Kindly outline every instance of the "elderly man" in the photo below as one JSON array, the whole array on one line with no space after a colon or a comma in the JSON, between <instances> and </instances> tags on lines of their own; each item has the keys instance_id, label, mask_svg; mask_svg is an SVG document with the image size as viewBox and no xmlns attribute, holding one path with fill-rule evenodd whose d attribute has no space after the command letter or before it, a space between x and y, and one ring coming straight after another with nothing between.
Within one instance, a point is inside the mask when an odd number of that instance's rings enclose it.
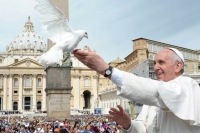
<instances>
[{"instance_id":1,"label":"elderly man","mask_svg":"<svg viewBox=\"0 0 200 133\"><path fill-rule=\"evenodd\" d=\"M119 95L139 103L145 104L140 114L136 120L131 120L128 116L124 111L121 106L118 106L119 110L114 108L111 108L107 117L114 120L124 128L127 132L134 133L200 133L200 88L197 83L191 78L182 76L184 65L184 60L183 56L179 50L172 48L165 48L156 54L154 64L155 64L154 69L157 79L155 80L139 77L129 73L121 71L106 64L104 60L98 55L89 49L88 51L74 50L74 56L79 60L88 67L109 78L118 86L118 95Z\"/></svg>"}]
</instances>

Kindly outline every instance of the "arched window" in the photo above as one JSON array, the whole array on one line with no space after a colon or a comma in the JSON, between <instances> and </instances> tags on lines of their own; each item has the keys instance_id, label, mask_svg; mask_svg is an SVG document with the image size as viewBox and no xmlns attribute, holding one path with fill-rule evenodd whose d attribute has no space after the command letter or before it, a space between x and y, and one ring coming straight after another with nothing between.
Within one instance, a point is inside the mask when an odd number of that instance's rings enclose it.
<instances>
[{"instance_id":1,"label":"arched window","mask_svg":"<svg viewBox=\"0 0 200 133\"><path fill-rule=\"evenodd\" d=\"M39 102L41 101L37 102L37 110L41 110L41 102Z\"/></svg>"},{"instance_id":2,"label":"arched window","mask_svg":"<svg viewBox=\"0 0 200 133\"><path fill-rule=\"evenodd\" d=\"M38 78L37 82L37 86L42 86L41 79L42 78Z\"/></svg>"},{"instance_id":3,"label":"arched window","mask_svg":"<svg viewBox=\"0 0 200 133\"><path fill-rule=\"evenodd\" d=\"M87 76L84 80L84 86L89 86L89 78Z\"/></svg>"},{"instance_id":4,"label":"arched window","mask_svg":"<svg viewBox=\"0 0 200 133\"><path fill-rule=\"evenodd\" d=\"M84 102L84 106L85 104L84 108L87 109L85 108L90 108L90 104L91 94L91 92L87 90L83 92Z\"/></svg>"},{"instance_id":5,"label":"arched window","mask_svg":"<svg viewBox=\"0 0 200 133\"><path fill-rule=\"evenodd\" d=\"M19 86L18 79L16 78L14 78L14 87L18 87Z\"/></svg>"},{"instance_id":6,"label":"arched window","mask_svg":"<svg viewBox=\"0 0 200 133\"><path fill-rule=\"evenodd\" d=\"M26 77L25 81L25 85L26 87L31 86L30 81L30 77Z\"/></svg>"}]
</instances>

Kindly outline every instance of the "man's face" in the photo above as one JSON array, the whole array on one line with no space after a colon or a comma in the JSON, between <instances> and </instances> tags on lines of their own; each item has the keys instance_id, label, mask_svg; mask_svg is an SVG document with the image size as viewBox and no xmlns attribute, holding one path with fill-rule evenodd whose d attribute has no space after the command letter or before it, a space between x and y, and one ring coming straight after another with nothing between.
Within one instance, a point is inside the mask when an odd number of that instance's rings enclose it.
<instances>
[{"instance_id":1,"label":"man's face","mask_svg":"<svg viewBox=\"0 0 200 133\"><path fill-rule=\"evenodd\" d=\"M173 51L172 51L168 49L164 49L162 50L156 54L154 62L154 68L155 74L158 80L167 81L165 82L172 80L177 77L179 72L180 72L182 65L179 64L181 63L178 63L172 60L173 59L169 56L173 54Z\"/></svg>"}]
</instances>

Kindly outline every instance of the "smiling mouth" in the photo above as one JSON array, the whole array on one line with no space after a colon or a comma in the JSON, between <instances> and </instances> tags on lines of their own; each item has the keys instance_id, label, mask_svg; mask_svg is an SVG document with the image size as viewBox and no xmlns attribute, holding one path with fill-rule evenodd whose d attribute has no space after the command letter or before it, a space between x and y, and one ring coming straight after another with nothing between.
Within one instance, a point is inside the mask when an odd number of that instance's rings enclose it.
<instances>
[{"instance_id":1,"label":"smiling mouth","mask_svg":"<svg viewBox=\"0 0 200 133\"><path fill-rule=\"evenodd\" d=\"M162 75L162 73L156 73L156 77L158 77Z\"/></svg>"}]
</instances>

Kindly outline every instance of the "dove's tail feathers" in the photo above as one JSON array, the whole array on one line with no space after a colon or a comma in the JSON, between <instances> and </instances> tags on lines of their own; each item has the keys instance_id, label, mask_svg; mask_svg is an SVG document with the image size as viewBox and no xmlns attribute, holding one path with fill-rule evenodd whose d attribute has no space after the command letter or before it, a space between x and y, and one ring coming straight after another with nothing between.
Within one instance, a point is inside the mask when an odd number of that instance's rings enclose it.
<instances>
[{"instance_id":1,"label":"dove's tail feathers","mask_svg":"<svg viewBox=\"0 0 200 133\"><path fill-rule=\"evenodd\" d=\"M56 47L52 47L51 49L39 57L38 62L38 63L42 64L45 68L49 66L55 65L59 64L61 67L63 58L63 53L62 49Z\"/></svg>"}]
</instances>

